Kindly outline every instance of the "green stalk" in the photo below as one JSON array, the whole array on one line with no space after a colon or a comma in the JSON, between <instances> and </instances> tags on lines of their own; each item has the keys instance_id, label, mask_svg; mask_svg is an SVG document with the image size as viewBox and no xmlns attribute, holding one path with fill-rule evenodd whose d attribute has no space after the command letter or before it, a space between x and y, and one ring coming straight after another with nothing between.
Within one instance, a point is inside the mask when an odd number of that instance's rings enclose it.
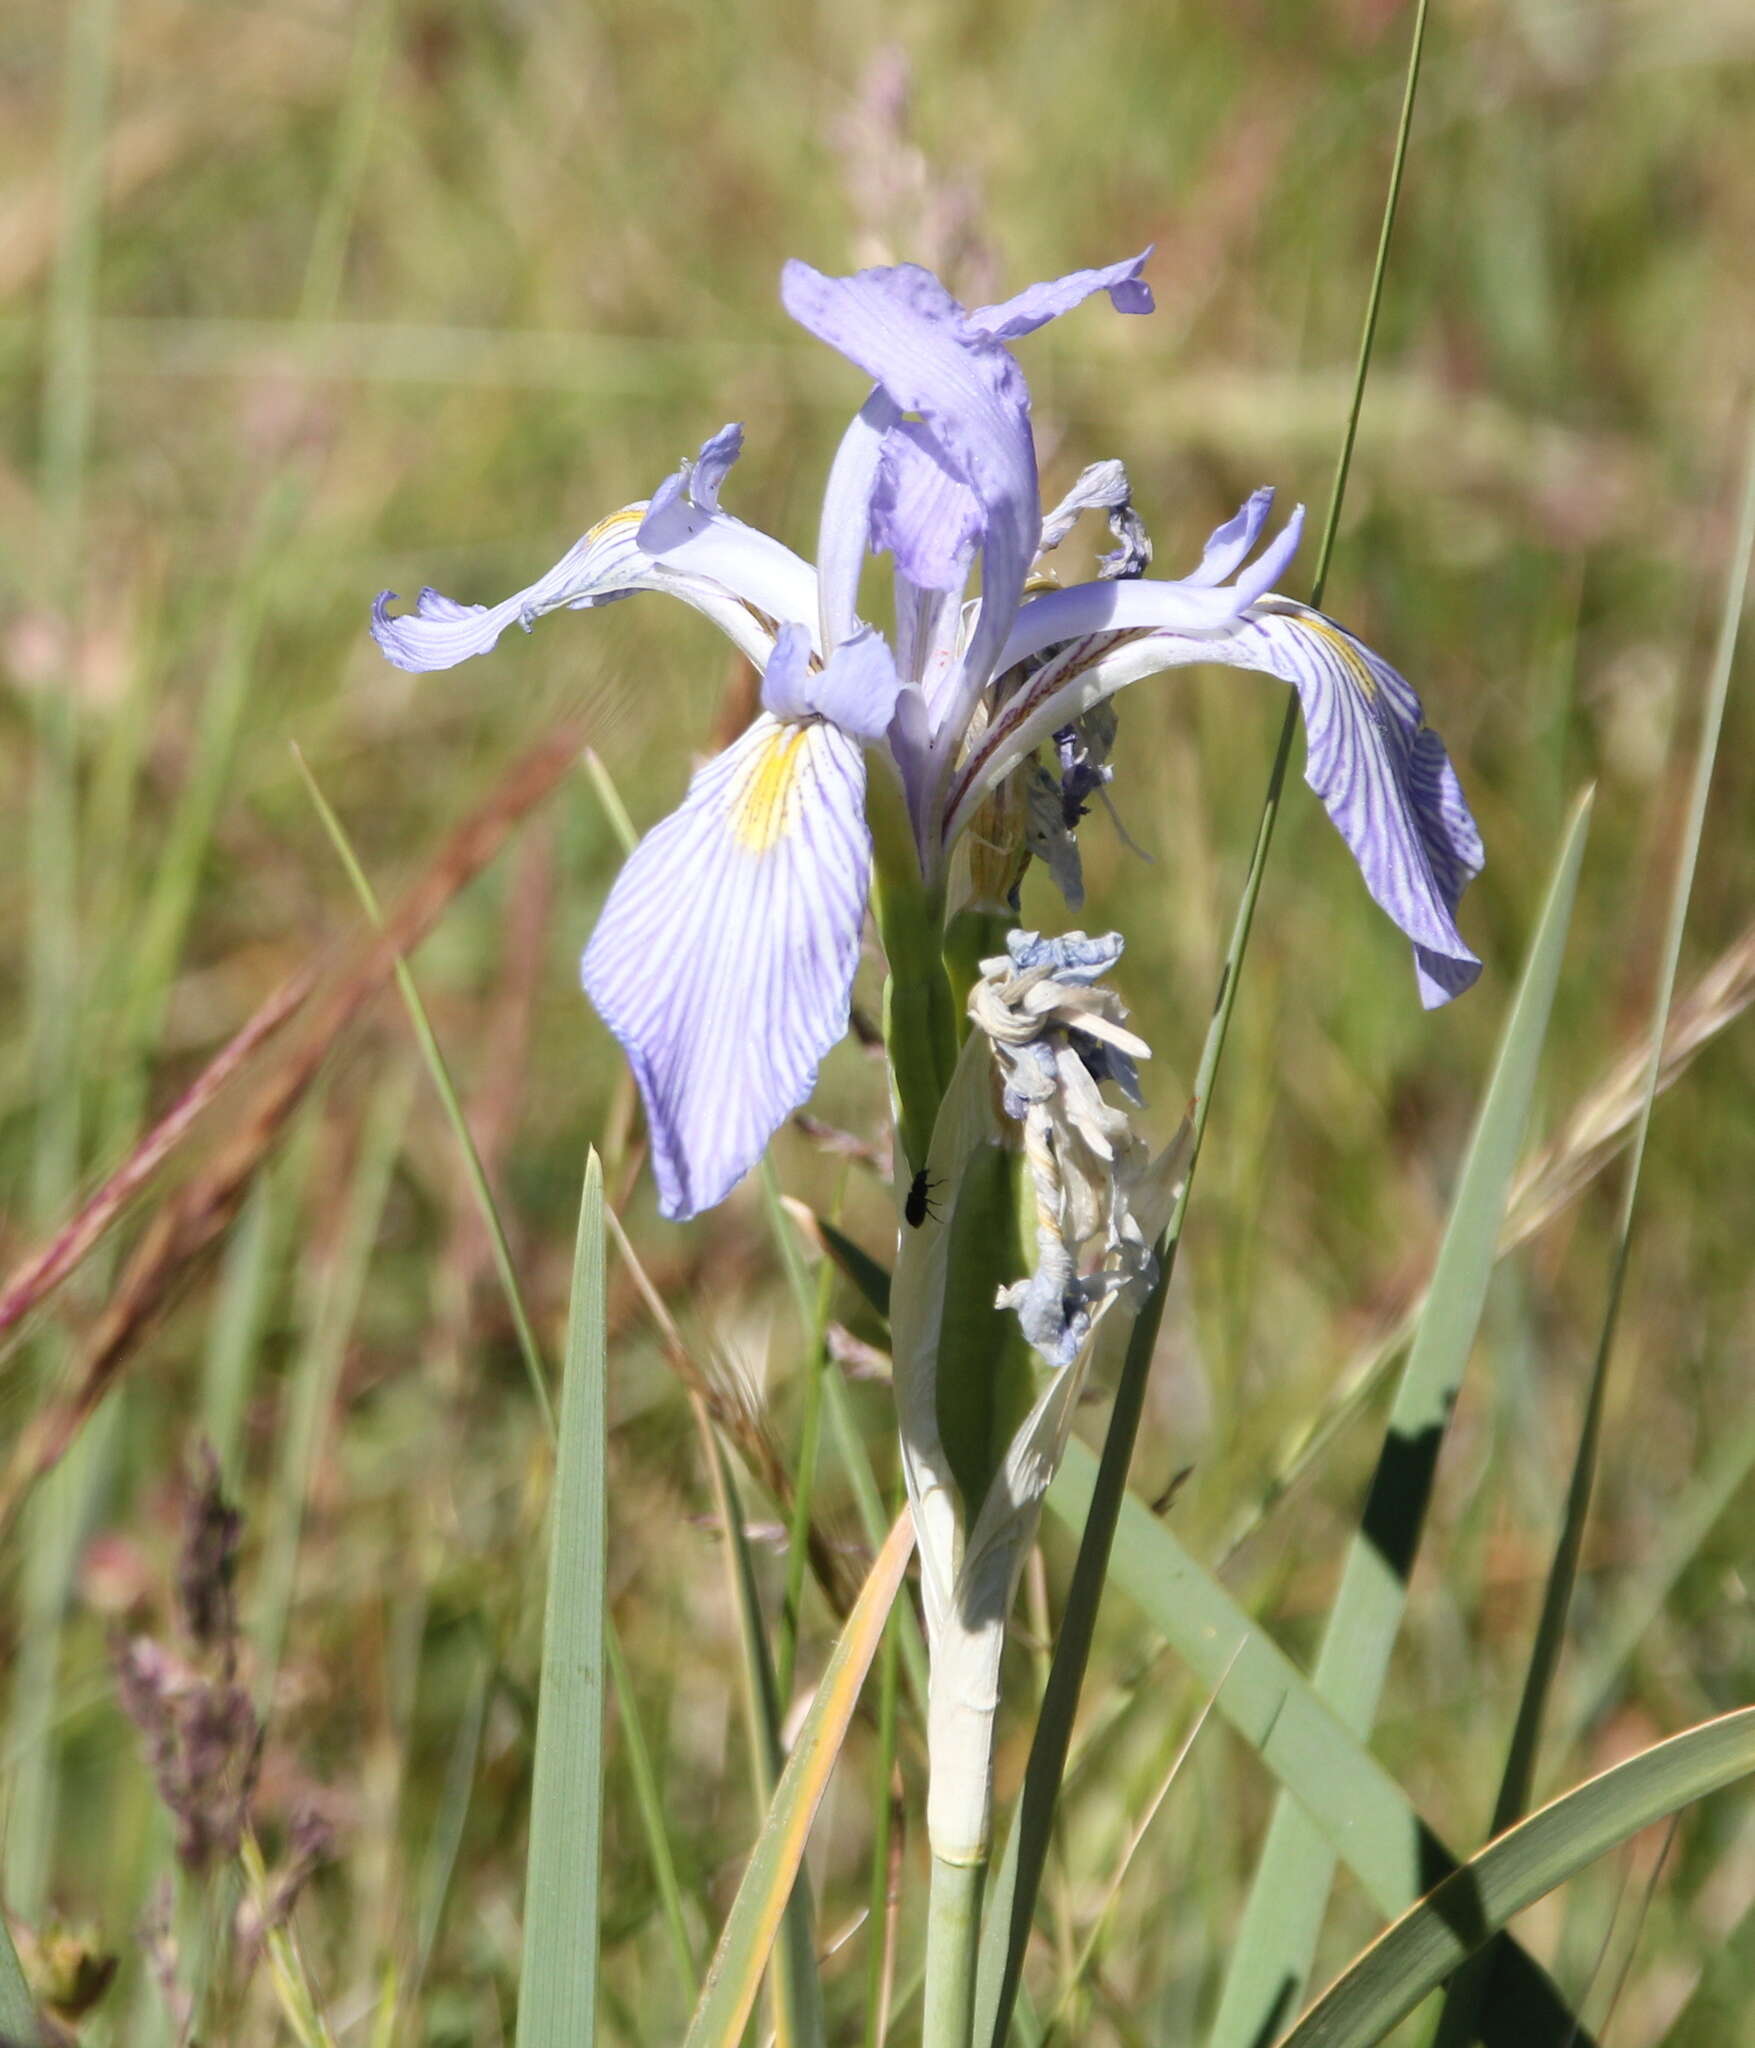
<instances>
[{"instance_id":1,"label":"green stalk","mask_svg":"<svg viewBox=\"0 0 1755 2048\"><path fill-rule=\"evenodd\" d=\"M986 1857L976 1862L953 1862L934 1853L932 1858L928 1918L922 2048L969 2048L973 2033L981 1903L986 1873Z\"/></svg>"},{"instance_id":2,"label":"green stalk","mask_svg":"<svg viewBox=\"0 0 1755 2048\"><path fill-rule=\"evenodd\" d=\"M901 791L880 773L869 783L867 810L874 843L873 911L890 973L885 995L884 1030L902 1146L909 1177L925 1165L938 1110L955 1067L958 1048L956 1013L942 951L943 891L929 888L922 877L912 830Z\"/></svg>"},{"instance_id":3,"label":"green stalk","mask_svg":"<svg viewBox=\"0 0 1755 2048\"><path fill-rule=\"evenodd\" d=\"M812 1511L822 1428L823 1388L827 1368L826 1337L833 1283L833 1265L824 1259L813 1291L803 1270L792 1231L784 1214L778 1179L769 1154L764 1154L760 1169L764 1199L771 1227L804 1329L803 1402L786 1565L786 1577L775 1661L777 1693L783 1710L792 1693L809 1549Z\"/></svg>"}]
</instances>

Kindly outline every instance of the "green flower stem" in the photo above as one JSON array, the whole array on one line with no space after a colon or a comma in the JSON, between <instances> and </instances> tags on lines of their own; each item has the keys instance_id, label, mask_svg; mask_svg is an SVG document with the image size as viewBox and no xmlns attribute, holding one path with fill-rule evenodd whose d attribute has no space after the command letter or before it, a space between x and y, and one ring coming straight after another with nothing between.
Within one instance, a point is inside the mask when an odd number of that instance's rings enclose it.
<instances>
[{"instance_id":1,"label":"green flower stem","mask_svg":"<svg viewBox=\"0 0 1755 2048\"><path fill-rule=\"evenodd\" d=\"M1016 924L1013 917L966 908L951 918L945 935L943 957L958 1012L959 1038L966 1036L969 1025L964 1007L969 993L980 976L980 961L1005 952L1006 933Z\"/></svg>"},{"instance_id":2,"label":"green flower stem","mask_svg":"<svg viewBox=\"0 0 1755 2048\"><path fill-rule=\"evenodd\" d=\"M972 2036L981 1901L987 1862L962 1863L943 1858L934 1852L931 1870L922 2038L922 2048L969 2048Z\"/></svg>"},{"instance_id":3,"label":"green flower stem","mask_svg":"<svg viewBox=\"0 0 1755 2048\"><path fill-rule=\"evenodd\" d=\"M897 1347L898 1396L924 1566L942 1590L927 1602L933 1653L928 1718L928 1832L933 1854L927 1937L923 2048L971 2048L981 1909L991 1840L993 1720L1004 1622L965 1613L961 1553L1022 1400L1028 1406L1028 1361L1007 1357L1022 1346L996 1321L995 1286L1019 1270L1017 1198L1011 1160L982 1137L969 1148L940 1142L935 1166L945 1182L933 1191L950 1212L942 1227L916 1216L903 1233L946 1227L956 1233L942 1267L942 1290L912 1351ZM981 959L995 948L994 920L959 916L947 937L943 886L923 878L911 823L898 787L879 772L867 791L874 846L874 909L890 972L884 1021L905 1183L927 1168L942 1107L963 1051L958 1009ZM953 1521L920 1510L920 1471L933 1472L942 1497L954 1500ZM910 1407L903 1379L910 1372L937 1391L930 1408ZM904 1271L925 1272L905 1257L898 1261L898 1287Z\"/></svg>"},{"instance_id":4,"label":"green flower stem","mask_svg":"<svg viewBox=\"0 0 1755 2048\"><path fill-rule=\"evenodd\" d=\"M938 1110L956 1063L958 1045L956 1014L942 954L944 910L942 885L929 887L922 875L912 829L900 788L882 770L875 770L868 786L867 814L874 840L874 911L890 974L885 1001L885 1036L897 1106L897 1118L909 1179L924 1166Z\"/></svg>"}]
</instances>

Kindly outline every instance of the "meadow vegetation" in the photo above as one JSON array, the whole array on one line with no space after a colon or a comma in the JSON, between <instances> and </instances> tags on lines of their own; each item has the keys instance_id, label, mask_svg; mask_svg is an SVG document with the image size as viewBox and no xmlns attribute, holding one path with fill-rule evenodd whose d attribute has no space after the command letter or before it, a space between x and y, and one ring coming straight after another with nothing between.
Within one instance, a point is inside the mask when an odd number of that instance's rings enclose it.
<instances>
[{"instance_id":1,"label":"meadow vegetation","mask_svg":"<svg viewBox=\"0 0 1755 2048\"><path fill-rule=\"evenodd\" d=\"M1088 461L1120 456L1163 572L1175 576L1247 492L1265 481L1320 511L1343 428L1385 189L1410 17L1382 1L1007 8L912 0L863 21L850 10L310 0L296 8L22 0L0 26L0 1266L16 1275L279 990L284 1014L49 1288L27 1284L0 1358L3 1903L65 2023L90 2044L510 2041L515 2021L553 1466L533 1363L553 1391L564 1346L586 1148L604 1162L607 1268L607 1592L628 1692L607 1716L601 2039L677 2041L760 1819L724 1531L738 1512L794 1729L872 1552L824 1373L893 1499L892 1415L871 1306L829 1264L808 1262L778 1188L879 1260L894 1252L887 1105L877 1056L852 1037L755 1175L722 1208L682 1227L658 1220L625 1069L578 989L578 957L622 854L757 701L749 668L677 608L637 600L510 636L491 660L415 678L386 666L365 633L373 596L391 587L494 601L725 422L749 436L729 497L739 515L810 550L822 479L858 380L782 315L778 266L790 254L827 269L919 256L972 302L1155 242L1153 319L1062 322L1029 344L1038 444L1051 497ZM1621 1228L1622 1140L1635 1120L1724 592L1732 566L1755 330L1755 42L1747 9L1459 0L1432 18L1377 342L1325 601L1421 690L1489 850L1461 913L1486 970L1466 998L1420 1009L1405 948L1295 777L1280 817L1133 1464L1133 1493L1301 1665L1310 1661L1376 1458L1397 1354L1418 1304L1573 802L1596 786L1500 1264L1452 1417L1372 1746L1453 1847L1488 1835L1576 1450ZM1755 1695L1748 1478L1755 1297L1755 698L1734 670L1681 957L1572 1609L1535 1778L1539 1798ZM1250 1743L1215 1716L1154 1805L1211 1691L1121 1586L1102 1607L1025 1978L1056 2041L1204 2040L1275 1794ZM1174 1131L1193 1081L1282 711L1265 678L1191 670L1130 691L1113 791L1131 846L1099 816L1083 836L1090 931L1120 928L1156 1141ZM1755 2023L1755 1833L1734 1790L1602 1859L1516 1923L1599 2040L1746 2040ZM830 2040L865 2038L873 1953L893 1963L895 2039L915 2028L923 1850L916 1702L904 1669L879 1661L810 1850ZM1074 1553L1050 1516L1019 1612L998 1790L1015 1795ZM404 948L488 1181L529 1328L520 1328L432 1070L313 785ZM1382 1924L1364 1889L1342 1878L1323 1929L1320 1982ZM1044 879L1025 882L1025 917L1070 922ZM884 1699L897 1713L893 1774L880 1767Z\"/></svg>"}]
</instances>

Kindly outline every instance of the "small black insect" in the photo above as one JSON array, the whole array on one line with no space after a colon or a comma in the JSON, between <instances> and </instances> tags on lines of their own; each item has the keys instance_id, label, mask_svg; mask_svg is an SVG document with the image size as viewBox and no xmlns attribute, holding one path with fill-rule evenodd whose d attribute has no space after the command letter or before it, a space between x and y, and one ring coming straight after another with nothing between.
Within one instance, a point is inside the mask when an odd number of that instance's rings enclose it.
<instances>
[{"instance_id":1,"label":"small black insect","mask_svg":"<svg viewBox=\"0 0 1755 2048\"><path fill-rule=\"evenodd\" d=\"M939 1184L930 1178L927 1169L922 1168L914 1176L904 1206L904 1217L910 1227L919 1228L929 1216L937 1221L938 1211L933 1205L933 1192Z\"/></svg>"}]
</instances>

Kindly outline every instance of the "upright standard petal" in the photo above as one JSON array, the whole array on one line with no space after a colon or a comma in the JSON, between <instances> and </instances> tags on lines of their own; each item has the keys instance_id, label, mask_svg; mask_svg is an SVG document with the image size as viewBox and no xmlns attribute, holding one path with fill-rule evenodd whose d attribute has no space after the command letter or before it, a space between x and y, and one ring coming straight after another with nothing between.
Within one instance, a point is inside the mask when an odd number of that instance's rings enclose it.
<instances>
[{"instance_id":1,"label":"upright standard petal","mask_svg":"<svg viewBox=\"0 0 1755 2048\"><path fill-rule=\"evenodd\" d=\"M716 1204L755 1162L777 1126L809 1096L820 1060L845 1032L870 872L871 844L863 813L865 768L860 743L826 722L787 723L764 713L736 743L695 773L681 807L646 835L622 869L582 962L585 989L626 1052L644 1098L663 1212L684 1219Z\"/></svg>"},{"instance_id":2,"label":"upright standard petal","mask_svg":"<svg viewBox=\"0 0 1755 2048\"><path fill-rule=\"evenodd\" d=\"M893 522L904 491L938 523L923 550L942 570L947 524L960 534L968 526L968 506L921 469L925 463L967 490L978 508L982 571L982 613L969 654L970 673L981 670L1003 640L1020 597L1041 526L1027 387L1017 365L999 339L971 328L959 305L932 274L912 264L830 278L795 260L782 272L782 299L792 317L868 372L902 411L920 415L909 453L885 454L909 476L892 480L883 517ZM886 543L895 541L896 530L885 527Z\"/></svg>"},{"instance_id":3,"label":"upright standard petal","mask_svg":"<svg viewBox=\"0 0 1755 2048\"><path fill-rule=\"evenodd\" d=\"M1145 617L1130 617L1131 631L1088 636L1063 647L1014 694L961 771L952 795L948 832L960 831L988 790L1049 735L1125 685L1170 667L1209 663L1256 670L1289 682L1299 695L1307 736L1306 778L1351 849L1372 896L1413 941L1419 990L1426 1007L1435 1007L1471 986L1481 965L1457 932L1454 915L1460 895L1484 863L1479 835L1441 741L1424 723L1419 697L1391 666L1327 616L1277 594L1257 602L1227 631L1201 633L1181 628L1179 595L1168 629L1145 630Z\"/></svg>"},{"instance_id":4,"label":"upright standard petal","mask_svg":"<svg viewBox=\"0 0 1755 2048\"><path fill-rule=\"evenodd\" d=\"M828 648L847 638L855 630L860 577L872 539L872 511L886 439L900 416L894 402L881 387L872 392L848 426L833 461L822 504L817 558L821 619L821 644Z\"/></svg>"}]
</instances>

